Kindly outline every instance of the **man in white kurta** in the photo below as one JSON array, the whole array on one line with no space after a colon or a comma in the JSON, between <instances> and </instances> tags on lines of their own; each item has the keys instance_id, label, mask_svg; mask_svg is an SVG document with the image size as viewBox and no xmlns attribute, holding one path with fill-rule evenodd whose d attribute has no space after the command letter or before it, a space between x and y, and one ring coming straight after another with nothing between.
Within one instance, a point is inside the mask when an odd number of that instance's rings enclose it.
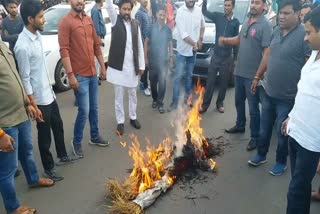
<instances>
[{"instance_id":1,"label":"man in white kurta","mask_svg":"<svg viewBox=\"0 0 320 214\"><path fill-rule=\"evenodd\" d=\"M126 40L124 58L123 63L122 70L116 69L109 65L107 71L107 81L114 85L115 95L115 111L117 123L117 134L122 135L124 131L124 127L125 117L123 101L124 91L127 90L129 99L129 112L130 124L135 128L140 130L141 126L137 119L136 108L137 110L137 101L136 88L140 79L135 70L134 57L132 40L131 23L132 21L130 17L130 13L132 8L132 3L128 0L124 0L120 1L119 6L120 15L118 16L112 4L111 0L106 0L106 7L112 24L112 28L114 28L117 22L117 18L121 18L125 27L126 33ZM145 68L144 56L143 47L141 36L140 29L138 29L138 63L140 76ZM113 54L110 50L109 54Z\"/></svg>"}]
</instances>

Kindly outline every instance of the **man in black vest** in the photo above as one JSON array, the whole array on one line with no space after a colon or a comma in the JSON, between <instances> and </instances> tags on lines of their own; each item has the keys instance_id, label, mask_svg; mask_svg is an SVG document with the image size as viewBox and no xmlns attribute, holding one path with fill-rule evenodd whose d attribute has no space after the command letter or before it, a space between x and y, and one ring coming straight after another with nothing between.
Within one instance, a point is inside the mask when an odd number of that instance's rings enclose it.
<instances>
[{"instance_id":1,"label":"man in black vest","mask_svg":"<svg viewBox=\"0 0 320 214\"><path fill-rule=\"evenodd\" d=\"M136 90L139 80L139 75L142 75L145 68L145 64L141 34L137 21L131 19L131 11L133 7L132 1L128 0L120 0L119 5L119 16L114 8L111 0L106 0L106 6L112 25L112 32L108 63L107 80L114 85L115 95L115 109L117 124L116 134L123 135L124 131L124 124L125 118L123 102L123 97L124 89L128 90L129 102L129 110L130 124L135 128L140 130L141 126L137 119L136 111L137 105L137 99Z\"/></svg>"}]
</instances>

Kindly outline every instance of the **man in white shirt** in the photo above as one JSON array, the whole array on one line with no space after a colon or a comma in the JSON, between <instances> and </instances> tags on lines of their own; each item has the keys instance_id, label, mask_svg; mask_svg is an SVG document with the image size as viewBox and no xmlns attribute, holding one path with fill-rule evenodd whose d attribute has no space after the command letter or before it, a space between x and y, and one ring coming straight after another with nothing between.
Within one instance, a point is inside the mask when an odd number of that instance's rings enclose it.
<instances>
[{"instance_id":1,"label":"man in white shirt","mask_svg":"<svg viewBox=\"0 0 320 214\"><path fill-rule=\"evenodd\" d=\"M124 126L125 118L123 98L124 94L124 90L127 90L129 99L129 110L130 124L135 128L140 130L141 126L137 119L136 108L137 110L137 100L136 89L139 79L139 75L142 75L145 68L144 53L140 29L137 21L131 18L131 11L133 7L133 3L129 0L120 0L119 5L119 16L114 8L111 0L106 0L106 8L110 17L112 26L111 44L109 54L107 74L107 81L114 85L115 95L115 111L117 123L116 133L121 136L124 132Z\"/></svg>"},{"instance_id":2,"label":"man in white shirt","mask_svg":"<svg viewBox=\"0 0 320 214\"><path fill-rule=\"evenodd\" d=\"M205 22L201 10L198 6L195 6L195 0L185 0L185 5L184 5L178 9L175 21L176 21L176 35L177 45L176 64L176 68L173 87L173 97L172 102L170 106L169 111L176 109L178 105L179 100L180 88L181 79L185 76L185 90L184 103L187 104L188 99L191 93L192 87L192 73L194 68L197 50L202 48L202 44L203 36L205 29Z\"/></svg>"},{"instance_id":3,"label":"man in white shirt","mask_svg":"<svg viewBox=\"0 0 320 214\"><path fill-rule=\"evenodd\" d=\"M38 138L38 145L43 166L47 177L55 181L59 181L64 178L55 173L55 163L52 155L50 151L51 141L51 128L54 136L56 150L59 160L57 164L62 165L74 162L72 158L67 155L64 139L64 135L63 122L61 118L58 105L56 101L56 97L51 85L43 51L41 36L42 35L38 32L43 30L43 26L45 22L44 15L40 2L35 0L26 3L22 3L21 8L21 16L25 26L22 32L19 36L14 49L19 68L21 79L27 95L32 103L35 103L42 113L43 121L37 120Z\"/></svg>"},{"instance_id":4,"label":"man in white shirt","mask_svg":"<svg viewBox=\"0 0 320 214\"><path fill-rule=\"evenodd\" d=\"M320 100L320 7L317 7L310 13L305 16L305 32L306 30L305 40L310 46L313 51L309 59L301 71L301 78L298 84L298 91L295 100L294 106L287 119L282 126L282 134L289 134L289 140L291 168L292 177L289 186L287 198L287 214L308 214L310 211L311 185L312 180L316 172L320 155Z\"/></svg>"}]
</instances>

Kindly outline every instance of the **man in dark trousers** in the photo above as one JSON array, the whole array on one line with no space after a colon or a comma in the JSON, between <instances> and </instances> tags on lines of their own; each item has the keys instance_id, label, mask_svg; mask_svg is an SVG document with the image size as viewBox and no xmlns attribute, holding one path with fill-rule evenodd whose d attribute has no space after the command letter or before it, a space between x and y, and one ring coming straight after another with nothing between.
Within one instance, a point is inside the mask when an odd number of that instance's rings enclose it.
<instances>
[{"instance_id":1,"label":"man in dark trousers","mask_svg":"<svg viewBox=\"0 0 320 214\"><path fill-rule=\"evenodd\" d=\"M17 0L8 0L6 4L6 8L9 14L3 21L2 24L2 28L1 37L4 42L9 42L9 47L12 53L19 34L22 32L24 26L23 22L19 14L18 13L18 4Z\"/></svg>"},{"instance_id":2,"label":"man in dark trousers","mask_svg":"<svg viewBox=\"0 0 320 214\"><path fill-rule=\"evenodd\" d=\"M248 101L249 110L250 116L250 122L251 138L246 149L249 151L255 149L259 135L260 125L259 93L252 94L250 89L254 79L256 79L255 74L261 64L263 53L269 48L272 31L272 24L264 15L266 0L252 0L250 6L250 11L248 19L244 22L240 33L238 36L230 38L222 37L219 38L219 45L239 45L239 49L238 58L235 71L235 105L237 112L237 117L235 126L226 130L227 133L241 133L245 132L246 118L246 98Z\"/></svg>"},{"instance_id":3,"label":"man in dark trousers","mask_svg":"<svg viewBox=\"0 0 320 214\"><path fill-rule=\"evenodd\" d=\"M203 102L199 113L203 113L206 112L211 102L214 90L216 78L218 71L220 77L219 92L216 103L217 110L221 113L224 113L224 107L223 103L225 96L228 84L229 74L231 70L232 65L236 59L238 50L236 46L228 45L223 46L215 45L214 49L214 53L211 60L208 72L208 76L206 84L206 90L204 96ZM207 9L207 0L203 0L202 11L203 15L212 20L216 27L216 33L215 44L218 44L218 40L220 36L231 37L237 36L239 33L239 20L233 16L233 11L235 4L235 0L224 0L224 13L216 12L209 12ZM232 49L233 51L233 57L232 54Z\"/></svg>"},{"instance_id":4,"label":"man in dark trousers","mask_svg":"<svg viewBox=\"0 0 320 214\"><path fill-rule=\"evenodd\" d=\"M147 8L148 4L148 0L141 0L140 3L141 5L137 12L135 16L135 18L139 23L140 28L142 36L142 40L143 44L149 32L150 27L151 23L151 17L149 16L149 12ZM148 69L146 68L140 80L140 89L144 91L144 93L146 96L150 96L151 94L148 84Z\"/></svg>"},{"instance_id":5,"label":"man in dark trousers","mask_svg":"<svg viewBox=\"0 0 320 214\"><path fill-rule=\"evenodd\" d=\"M153 100L152 104L152 108L158 108L160 113L164 113L165 111L163 106L163 102L165 94L166 88L166 77L169 69L168 64L172 67L173 63L173 57L172 34L171 29L167 26L165 22L167 17L166 14L166 10L164 6L160 5L158 8L157 17L157 22L151 26L150 32L145 41L145 63L149 66L150 70L150 77L151 91Z\"/></svg>"},{"instance_id":6,"label":"man in dark trousers","mask_svg":"<svg viewBox=\"0 0 320 214\"><path fill-rule=\"evenodd\" d=\"M104 43L104 39L106 35L106 29L105 24L102 13L101 9L103 5L104 0L95 0L96 4L95 5L92 9L91 13L91 17L93 21L96 33L100 39L100 44L102 53L104 53L104 48L105 44ZM100 75L100 71L99 73L100 67L98 60L96 58L95 62L97 74L98 78ZM101 81L99 77L99 85L101 85Z\"/></svg>"}]
</instances>

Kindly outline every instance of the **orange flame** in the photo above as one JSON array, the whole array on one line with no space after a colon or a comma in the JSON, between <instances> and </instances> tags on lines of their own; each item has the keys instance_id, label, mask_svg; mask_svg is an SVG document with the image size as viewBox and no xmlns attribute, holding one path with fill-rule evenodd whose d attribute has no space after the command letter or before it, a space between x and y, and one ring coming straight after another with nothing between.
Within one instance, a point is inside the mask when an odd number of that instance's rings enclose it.
<instances>
[{"instance_id":1,"label":"orange flame","mask_svg":"<svg viewBox=\"0 0 320 214\"><path fill-rule=\"evenodd\" d=\"M121 147L126 147L126 142L124 141L120 141L120 144L123 146Z\"/></svg>"}]
</instances>

